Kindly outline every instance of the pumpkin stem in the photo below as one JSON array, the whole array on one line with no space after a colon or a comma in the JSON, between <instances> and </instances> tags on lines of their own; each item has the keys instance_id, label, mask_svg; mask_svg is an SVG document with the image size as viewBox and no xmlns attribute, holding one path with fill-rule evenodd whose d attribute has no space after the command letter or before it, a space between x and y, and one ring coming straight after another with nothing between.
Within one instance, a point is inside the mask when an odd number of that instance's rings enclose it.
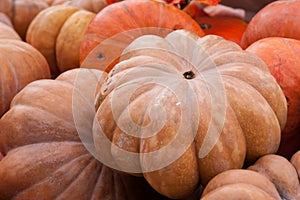
<instances>
[{"instance_id":1,"label":"pumpkin stem","mask_svg":"<svg viewBox=\"0 0 300 200\"><path fill-rule=\"evenodd\" d=\"M184 78L187 79L193 79L195 77L195 73L192 71L188 71L184 73L183 74Z\"/></svg>"}]
</instances>

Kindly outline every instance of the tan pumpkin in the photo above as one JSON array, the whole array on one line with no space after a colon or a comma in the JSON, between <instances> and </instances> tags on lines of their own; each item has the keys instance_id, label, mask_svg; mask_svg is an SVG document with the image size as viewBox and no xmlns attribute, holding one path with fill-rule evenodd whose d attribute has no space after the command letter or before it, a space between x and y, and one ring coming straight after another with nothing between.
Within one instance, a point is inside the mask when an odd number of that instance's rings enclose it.
<instances>
[{"instance_id":1,"label":"tan pumpkin","mask_svg":"<svg viewBox=\"0 0 300 200\"><path fill-rule=\"evenodd\" d=\"M155 199L165 199L160 196L141 178L118 174L100 163L88 152L80 139L77 131L84 129L92 139L91 122L95 113L93 107L94 91L99 78L104 74L99 70L75 69L62 74L55 80L44 80L36 81L26 86L13 100L11 109L0 119L0 151L5 156L0 162L0 200L15 199L77 199L84 200L101 199L124 200Z\"/></svg>"},{"instance_id":2,"label":"tan pumpkin","mask_svg":"<svg viewBox=\"0 0 300 200\"><path fill-rule=\"evenodd\" d=\"M234 169L232 170L228 170L219 174L212 179L207 185L203 191L202 195L201 200L226 199L250 199L254 200L261 199L265 199L282 200L274 184L267 178L263 175L257 172L249 170L241 169Z\"/></svg>"},{"instance_id":3,"label":"tan pumpkin","mask_svg":"<svg viewBox=\"0 0 300 200\"><path fill-rule=\"evenodd\" d=\"M44 57L34 48L28 44L24 42L14 39L0 39L0 60L1 64L0 71L0 110L0 117L9 109L10 103L14 96L23 88L29 83L35 80L39 79L50 78L50 72L49 67Z\"/></svg>"},{"instance_id":4,"label":"tan pumpkin","mask_svg":"<svg viewBox=\"0 0 300 200\"><path fill-rule=\"evenodd\" d=\"M40 51L46 58L50 66L52 76L55 77L62 72L79 66L79 47L84 33L88 24L95 14L91 12L82 10L72 6L58 5L56 6L52 6L39 13L30 25L26 39L28 43L29 43Z\"/></svg>"},{"instance_id":5,"label":"tan pumpkin","mask_svg":"<svg viewBox=\"0 0 300 200\"><path fill-rule=\"evenodd\" d=\"M248 167L248 169L256 171L264 175L272 182L273 182L281 196L286 199L300 199L300 188L299 177L296 170L294 166L290 161L283 157L278 155L274 155L270 154L272 155L266 155L260 158L256 161L254 165ZM293 159L295 160L296 155Z\"/></svg>"},{"instance_id":6,"label":"tan pumpkin","mask_svg":"<svg viewBox=\"0 0 300 200\"><path fill-rule=\"evenodd\" d=\"M200 181L204 186L209 180L222 171L242 167L246 157L246 162L251 163L261 156L277 151L280 140L280 133L285 124L287 108L285 97L279 86L263 61L253 54L242 50L238 45L220 37L211 35L200 38L193 33L185 30L170 32L165 38L153 35L142 36L133 41L124 51L119 62L113 69L99 91L96 104L97 112L94 122L94 140L97 156L108 166L130 173L142 174L153 187L162 194L171 198L182 198L191 193ZM97 62L92 63L97 66Z\"/></svg>"},{"instance_id":7,"label":"tan pumpkin","mask_svg":"<svg viewBox=\"0 0 300 200\"><path fill-rule=\"evenodd\" d=\"M24 41L25 40L28 27L31 22L38 13L44 9L48 7L48 6L45 2L41 1L33 0L4 0L4 1L0 7L0 12L3 12L7 14L12 22L13 25L16 31L21 37Z\"/></svg>"}]
</instances>

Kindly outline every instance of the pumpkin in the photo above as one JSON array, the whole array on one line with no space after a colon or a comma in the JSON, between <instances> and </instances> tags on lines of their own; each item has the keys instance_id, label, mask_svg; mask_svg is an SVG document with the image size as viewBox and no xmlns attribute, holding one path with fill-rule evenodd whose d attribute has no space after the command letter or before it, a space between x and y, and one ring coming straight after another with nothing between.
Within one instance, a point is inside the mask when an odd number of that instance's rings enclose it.
<instances>
[{"instance_id":1,"label":"pumpkin","mask_svg":"<svg viewBox=\"0 0 300 200\"><path fill-rule=\"evenodd\" d=\"M218 35L228 40L230 40L238 44L240 44L241 39L244 32L247 26L247 23L241 19L234 17L210 17L206 16L208 17L198 17L194 19L199 23L205 34L213 34Z\"/></svg>"},{"instance_id":2,"label":"pumpkin","mask_svg":"<svg viewBox=\"0 0 300 200\"><path fill-rule=\"evenodd\" d=\"M237 44L214 35L199 37L192 32L185 30L178 30L170 33L165 38L155 35L147 35L139 37L126 47L118 62L111 71L97 94L96 107L97 111L94 121L93 131L96 155L105 164L113 168L129 173L144 176L153 188L162 194L170 198L182 198L191 193L200 181L203 186L214 176L225 170L242 167L245 160L250 163L255 161L260 156L277 151L280 140L280 133L285 123L287 110L285 97L279 86L263 61L253 54L242 50Z\"/></svg>"},{"instance_id":3,"label":"pumpkin","mask_svg":"<svg viewBox=\"0 0 300 200\"><path fill-rule=\"evenodd\" d=\"M248 169L256 171L266 176L269 180L273 182L277 189L280 195L285 199L299 199L300 197L300 188L299 177L295 168L293 164L283 157L278 155L274 155L270 154L271 155L266 155L260 158L256 161L254 165L250 166Z\"/></svg>"},{"instance_id":4,"label":"pumpkin","mask_svg":"<svg viewBox=\"0 0 300 200\"><path fill-rule=\"evenodd\" d=\"M251 20L248 25L246 29L242 38L241 44L243 48L247 48L251 44L260 39L268 37L284 37L289 38L300 39L300 28L299 30L300 22L300 0L281 1L275 1L267 5L257 13L255 15Z\"/></svg>"},{"instance_id":5,"label":"pumpkin","mask_svg":"<svg viewBox=\"0 0 300 200\"><path fill-rule=\"evenodd\" d=\"M300 176L300 150L298 151L293 155L291 159L291 163L293 164L297 171L299 178Z\"/></svg>"},{"instance_id":6,"label":"pumpkin","mask_svg":"<svg viewBox=\"0 0 300 200\"><path fill-rule=\"evenodd\" d=\"M183 7L183 11L187 13L189 15L194 19L197 17L207 16L209 15L205 12L204 12L203 8L204 8L203 4L200 3L195 1L191 1L184 9Z\"/></svg>"},{"instance_id":7,"label":"pumpkin","mask_svg":"<svg viewBox=\"0 0 300 200\"><path fill-rule=\"evenodd\" d=\"M21 40L20 36L18 34L14 29L14 28L0 21L0 39L10 39Z\"/></svg>"},{"instance_id":8,"label":"pumpkin","mask_svg":"<svg viewBox=\"0 0 300 200\"><path fill-rule=\"evenodd\" d=\"M149 199L164 199L155 192L143 179L116 173L96 160L86 149L77 132L82 131L87 134L91 133L91 123L95 113L93 107L94 91L99 79L103 74L100 70L74 69L63 73L54 80L49 79L36 81L29 84L13 99L11 108L0 120L0 151L5 156L0 162L0 200L15 199L78 199L82 200L95 199L130 200Z\"/></svg>"},{"instance_id":9,"label":"pumpkin","mask_svg":"<svg viewBox=\"0 0 300 200\"><path fill-rule=\"evenodd\" d=\"M12 22L16 31L21 37L24 41L25 39L27 30L29 25L33 19L39 12L48 7L48 6L45 2L41 1L31 0L8 0L10 1L4 0L3 5L3 9L1 5L0 6L0 12L3 12L7 14ZM12 8L10 9L7 8Z\"/></svg>"},{"instance_id":10,"label":"pumpkin","mask_svg":"<svg viewBox=\"0 0 300 200\"><path fill-rule=\"evenodd\" d=\"M97 45L114 36L114 40L109 40L113 43L117 43L113 50L108 50L106 49L102 52L98 52L97 58L104 60L111 56L117 58L125 47L137 37L146 34L156 34L162 36L164 36L172 30L183 29L191 30L200 36L204 35L203 31L197 23L188 15L179 9L170 4L168 4L162 1L150 0L141 0L139 1L131 0L116 2L104 8L93 18L89 24L80 48L80 62L82 66L85 59ZM105 70L109 71L111 67L106 69L107 66L98 66L101 70Z\"/></svg>"},{"instance_id":11,"label":"pumpkin","mask_svg":"<svg viewBox=\"0 0 300 200\"><path fill-rule=\"evenodd\" d=\"M217 175L208 183L203 191L202 195L201 200L226 199L250 199L254 200L259 199L265 199L282 200L274 184L267 178L263 175L257 172L251 170L241 169L234 169L232 170L228 170Z\"/></svg>"},{"instance_id":12,"label":"pumpkin","mask_svg":"<svg viewBox=\"0 0 300 200\"><path fill-rule=\"evenodd\" d=\"M5 13L1 12L0 13L0 22L5 24L12 28L13 28L12 22L11 21Z\"/></svg>"},{"instance_id":13,"label":"pumpkin","mask_svg":"<svg viewBox=\"0 0 300 200\"><path fill-rule=\"evenodd\" d=\"M49 67L44 57L34 48L28 44L24 42L20 41L16 39L0 39L0 58L1 62L0 73L0 112L0 117L9 109L10 103L14 96L23 88L29 83L33 81L38 79L49 78L50 74Z\"/></svg>"},{"instance_id":14,"label":"pumpkin","mask_svg":"<svg viewBox=\"0 0 300 200\"><path fill-rule=\"evenodd\" d=\"M79 49L82 38L88 24L95 14L91 12L82 10L72 6L59 5L55 6L52 6L44 10L38 14L29 26L26 38L27 42L36 48L44 55L48 62L51 70L52 77L55 77L65 71L79 66Z\"/></svg>"},{"instance_id":15,"label":"pumpkin","mask_svg":"<svg viewBox=\"0 0 300 200\"><path fill-rule=\"evenodd\" d=\"M298 57L300 50L300 41L295 39L284 38L278 37L271 37L269 38L265 38L257 41L248 47L246 51L253 53L260 57L267 65L271 73L276 79L278 83L282 89L286 97L288 103L288 107L287 122L285 127L282 132L282 138L280 147L277 153L284 156L289 159L294 153L300 149L300 91L299 87L300 81L300 74L299 76L300 64L299 57Z\"/></svg>"}]
</instances>

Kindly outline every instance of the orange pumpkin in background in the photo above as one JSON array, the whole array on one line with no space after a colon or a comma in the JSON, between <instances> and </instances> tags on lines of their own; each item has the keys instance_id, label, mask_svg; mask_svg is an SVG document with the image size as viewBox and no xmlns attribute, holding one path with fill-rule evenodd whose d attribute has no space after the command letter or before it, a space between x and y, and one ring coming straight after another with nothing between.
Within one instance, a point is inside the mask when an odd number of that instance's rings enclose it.
<instances>
[{"instance_id":1,"label":"orange pumpkin in background","mask_svg":"<svg viewBox=\"0 0 300 200\"><path fill-rule=\"evenodd\" d=\"M288 158L290 158L294 153L300 149L300 87L299 89L300 81L300 62L299 58L300 46L300 41L295 39L286 38L278 37L270 37L268 38L260 39L249 46L245 51L251 52L255 54L261 58L267 65L272 75L273 75L285 94L288 104L288 110L286 126L284 128L281 134L281 144L277 153Z\"/></svg>"},{"instance_id":2,"label":"orange pumpkin in background","mask_svg":"<svg viewBox=\"0 0 300 200\"><path fill-rule=\"evenodd\" d=\"M60 73L73 68L79 67L79 48L88 24L95 15L94 13L80 9L77 7L65 5L57 5L55 6L51 6L39 13L32 22L28 28L28 32L26 37L26 41L41 52L48 61L51 71L52 77L57 77Z\"/></svg>"},{"instance_id":3,"label":"orange pumpkin in background","mask_svg":"<svg viewBox=\"0 0 300 200\"><path fill-rule=\"evenodd\" d=\"M4 12L10 19L16 31L20 36L23 40L25 40L28 27L31 22L39 12L48 7L48 4L43 1L31 0L1 0L0 7L0 12Z\"/></svg>"},{"instance_id":4,"label":"orange pumpkin in background","mask_svg":"<svg viewBox=\"0 0 300 200\"><path fill-rule=\"evenodd\" d=\"M256 13L249 23L246 29L242 38L241 44L242 48L246 48L257 40L268 37L284 37L289 38L300 39L300 0L287 0L289 1L282 0L279 1L275 1L268 4L263 8Z\"/></svg>"},{"instance_id":5,"label":"orange pumpkin in background","mask_svg":"<svg viewBox=\"0 0 300 200\"><path fill-rule=\"evenodd\" d=\"M220 36L228 40L230 40L240 45L241 39L245 30L246 30L247 24L244 20L238 18L232 17L208 17L202 16L204 17L198 17L194 19L199 23L205 34L212 34Z\"/></svg>"},{"instance_id":6,"label":"orange pumpkin in background","mask_svg":"<svg viewBox=\"0 0 300 200\"><path fill-rule=\"evenodd\" d=\"M187 14L174 6L161 1L153 0L141 0L137 1L133 0L129 0L110 4L112 5L106 7L97 14L91 21L88 27L80 48L80 62L82 67L89 67L84 64L82 64L85 59L96 46L106 40L119 34L120 36L113 42L118 43L113 50L106 49L99 55L99 59L106 60L110 56L117 58L122 52L125 47L136 38L139 36L147 34L154 34L164 36L171 31L179 29L186 29L194 32L200 36L204 35L203 31L197 23ZM110 71L111 67L107 68L107 64L102 66L98 66L100 69Z\"/></svg>"}]
</instances>

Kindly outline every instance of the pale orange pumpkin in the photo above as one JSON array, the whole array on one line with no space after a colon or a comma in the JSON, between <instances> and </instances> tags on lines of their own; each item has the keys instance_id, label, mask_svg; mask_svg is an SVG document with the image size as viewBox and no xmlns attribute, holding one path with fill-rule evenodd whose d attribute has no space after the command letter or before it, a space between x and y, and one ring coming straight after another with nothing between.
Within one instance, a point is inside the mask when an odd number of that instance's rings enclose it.
<instances>
[{"instance_id":1,"label":"pale orange pumpkin","mask_svg":"<svg viewBox=\"0 0 300 200\"><path fill-rule=\"evenodd\" d=\"M48 7L48 6L44 1L30 0L5 0L0 2L0 12L3 12L7 14L7 15L10 19L16 31L20 36L23 40L25 40L28 27L31 22L38 13L44 9Z\"/></svg>"},{"instance_id":2,"label":"pale orange pumpkin","mask_svg":"<svg viewBox=\"0 0 300 200\"><path fill-rule=\"evenodd\" d=\"M20 41L16 39L0 39L0 59L1 63L0 72L0 117L9 109L11 101L16 94L29 83L35 80L39 79L50 78L50 72L49 67L45 59L40 52L27 43Z\"/></svg>"},{"instance_id":3,"label":"pale orange pumpkin","mask_svg":"<svg viewBox=\"0 0 300 200\"><path fill-rule=\"evenodd\" d=\"M117 173L100 163L87 151L78 134L82 127L92 139L91 123L95 113L93 107L95 87L103 74L100 70L74 69L64 73L54 80L41 80L30 83L14 98L11 109L0 119L0 151L4 156L0 162L0 200L15 199L56 199L54 198L87 200L96 199L129 200L151 199L166 199L154 191L143 179Z\"/></svg>"},{"instance_id":4,"label":"pale orange pumpkin","mask_svg":"<svg viewBox=\"0 0 300 200\"><path fill-rule=\"evenodd\" d=\"M191 193L200 182L205 185L209 180L219 173L228 169L241 168L245 161L250 164L263 155L276 152L279 146L281 129L285 126L287 108L286 101L281 89L263 61L253 54L242 50L238 45L234 43L217 36L210 35L200 38L194 33L184 30L170 32L165 38L154 35L141 36L135 40L123 51L120 60L110 72L108 77L99 91L96 104L97 112L94 122L94 141L97 155L102 158L104 163L119 170L144 176L150 184L154 188L162 194L171 198L182 198ZM155 156L151 156L154 151Z\"/></svg>"}]
</instances>

